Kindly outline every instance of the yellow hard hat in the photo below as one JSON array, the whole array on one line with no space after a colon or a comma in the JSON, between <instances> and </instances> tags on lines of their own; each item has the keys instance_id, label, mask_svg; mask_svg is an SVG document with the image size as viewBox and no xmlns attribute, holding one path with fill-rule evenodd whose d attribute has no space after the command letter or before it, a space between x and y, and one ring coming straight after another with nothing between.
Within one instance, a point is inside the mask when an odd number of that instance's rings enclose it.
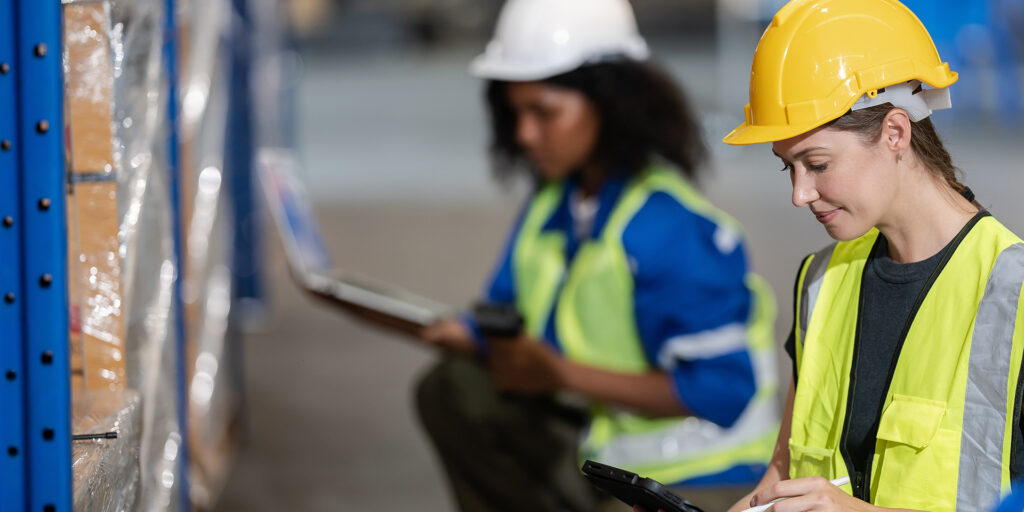
<instances>
[{"instance_id":1,"label":"yellow hard hat","mask_svg":"<svg viewBox=\"0 0 1024 512\"><path fill-rule=\"evenodd\" d=\"M928 103L924 117L933 109L948 108L948 90L942 98L939 92L957 81L957 74L941 61L934 44L924 26L908 8L896 0L792 0L778 11L758 44L751 69L750 102L745 108L745 122L722 139L726 144L741 145L784 140L806 132L841 116L856 105L877 104L887 87L907 84L912 86L913 94L926 93L914 101ZM930 86L931 90L916 86L921 82ZM902 97L911 95L903 91Z\"/></svg>"}]
</instances>

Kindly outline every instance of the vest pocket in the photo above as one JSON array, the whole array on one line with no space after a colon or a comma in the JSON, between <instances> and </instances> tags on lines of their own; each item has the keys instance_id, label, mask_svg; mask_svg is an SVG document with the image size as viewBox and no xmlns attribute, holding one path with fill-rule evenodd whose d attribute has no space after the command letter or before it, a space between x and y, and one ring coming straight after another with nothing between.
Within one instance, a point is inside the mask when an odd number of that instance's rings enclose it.
<instances>
[{"instance_id":1,"label":"vest pocket","mask_svg":"<svg viewBox=\"0 0 1024 512\"><path fill-rule=\"evenodd\" d=\"M831 477L832 461L834 451L826 448L805 446L794 443L791 438L789 442L790 462L790 478L797 478L813 476Z\"/></svg>"},{"instance_id":2,"label":"vest pocket","mask_svg":"<svg viewBox=\"0 0 1024 512\"><path fill-rule=\"evenodd\" d=\"M946 403L927 399L903 395L894 394L892 400L881 416L878 430L877 439L907 445L919 450L928 446L934 438L937 432L945 411Z\"/></svg>"},{"instance_id":3,"label":"vest pocket","mask_svg":"<svg viewBox=\"0 0 1024 512\"><path fill-rule=\"evenodd\" d=\"M950 510L955 501L958 473L957 452L960 440L959 432L940 427L947 407L945 402L904 395L894 394L892 400L883 412L878 429L873 481L875 504L880 506L899 507L922 510Z\"/></svg>"}]
</instances>

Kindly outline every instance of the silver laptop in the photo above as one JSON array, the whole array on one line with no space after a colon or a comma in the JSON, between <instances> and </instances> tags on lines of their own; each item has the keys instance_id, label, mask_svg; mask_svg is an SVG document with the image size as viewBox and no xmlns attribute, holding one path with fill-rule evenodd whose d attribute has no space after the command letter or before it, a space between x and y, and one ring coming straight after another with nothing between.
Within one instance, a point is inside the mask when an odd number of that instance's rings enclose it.
<instances>
[{"instance_id":1,"label":"silver laptop","mask_svg":"<svg viewBox=\"0 0 1024 512\"><path fill-rule=\"evenodd\" d=\"M277 148L263 148L257 154L258 179L271 215L280 235L292 276L302 287L316 295L370 314L378 319L391 320L407 327L421 327L429 325L453 311L449 306L367 278L342 271L334 267L322 239L304 188L296 175L297 163L291 150Z\"/></svg>"}]
</instances>

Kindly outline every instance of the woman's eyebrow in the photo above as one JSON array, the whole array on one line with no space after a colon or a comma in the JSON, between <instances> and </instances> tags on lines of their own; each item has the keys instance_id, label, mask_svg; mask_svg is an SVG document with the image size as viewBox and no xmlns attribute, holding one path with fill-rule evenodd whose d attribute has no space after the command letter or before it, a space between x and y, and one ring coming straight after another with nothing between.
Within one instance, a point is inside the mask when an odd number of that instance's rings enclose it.
<instances>
[{"instance_id":1,"label":"woman's eyebrow","mask_svg":"<svg viewBox=\"0 0 1024 512\"><path fill-rule=\"evenodd\" d=\"M826 149L825 147L819 146L814 147L806 148L794 155L793 159L797 160L806 154L812 151ZM779 158L785 161L786 159L780 155L772 148L772 153Z\"/></svg>"}]
</instances>

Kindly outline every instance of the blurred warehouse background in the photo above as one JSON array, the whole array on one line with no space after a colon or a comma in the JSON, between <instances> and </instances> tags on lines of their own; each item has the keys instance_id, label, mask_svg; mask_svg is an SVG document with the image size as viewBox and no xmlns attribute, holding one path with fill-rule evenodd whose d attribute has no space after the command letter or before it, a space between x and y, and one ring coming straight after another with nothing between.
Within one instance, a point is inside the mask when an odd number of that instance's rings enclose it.
<instances>
[{"instance_id":1,"label":"blurred warehouse background","mask_svg":"<svg viewBox=\"0 0 1024 512\"><path fill-rule=\"evenodd\" d=\"M501 3L496 0L293 0L287 3L296 50L284 67L295 92L294 140L328 247L340 266L455 305L469 304L479 292L527 189L521 184L500 185L491 179L485 151L487 142L481 83L466 72L466 64L485 46ZM265 310L250 310L252 328L244 343L247 414L247 437L215 510L453 510L441 472L413 413L411 391L417 377L436 355L410 342L360 324L342 312L309 300L289 281L273 227L264 224ZM713 202L739 219L749 234L754 268L772 284L780 310L776 330L780 346L790 327L792 281L801 257L830 241L809 212L791 207L789 181L767 146L728 148L719 139L741 121L751 57L757 40L781 0L633 0L640 28L651 44L654 58L667 65L695 102L703 118L714 174L701 185ZM934 118L968 184L999 219L1013 231L1024 232L1024 110L1024 3L1020 0L906 1L932 31L942 56L962 77L953 90L954 110L939 112ZM780 370L789 370L780 349Z\"/></svg>"}]
</instances>

